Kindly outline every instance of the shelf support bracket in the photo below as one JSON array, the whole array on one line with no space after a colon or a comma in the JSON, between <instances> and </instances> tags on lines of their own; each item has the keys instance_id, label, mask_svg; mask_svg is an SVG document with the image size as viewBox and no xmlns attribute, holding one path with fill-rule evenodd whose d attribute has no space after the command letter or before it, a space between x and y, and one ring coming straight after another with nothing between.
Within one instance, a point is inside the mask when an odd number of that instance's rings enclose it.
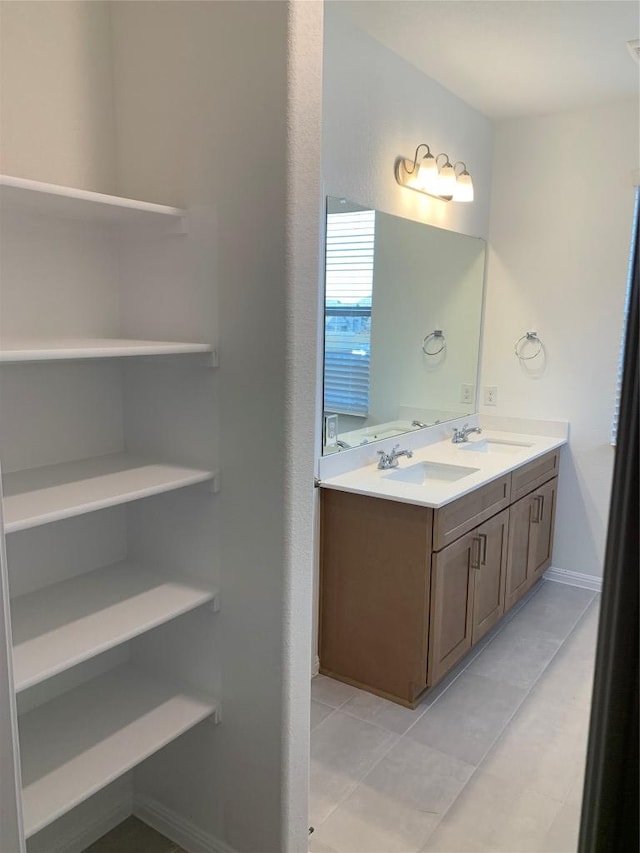
<instances>
[{"instance_id":1,"label":"shelf support bracket","mask_svg":"<svg viewBox=\"0 0 640 853\"><path fill-rule=\"evenodd\" d=\"M220 490L220 469L214 469L212 473L212 478L205 483L205 487L207 491L213 494L217 494Z\"/></svg>"}]
</instances>

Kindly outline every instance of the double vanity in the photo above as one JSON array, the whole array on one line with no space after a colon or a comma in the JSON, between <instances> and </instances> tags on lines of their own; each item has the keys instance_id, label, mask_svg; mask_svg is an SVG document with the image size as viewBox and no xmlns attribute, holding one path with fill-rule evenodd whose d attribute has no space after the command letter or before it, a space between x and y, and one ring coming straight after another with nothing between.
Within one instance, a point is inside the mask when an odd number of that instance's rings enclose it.
<instances>
[{"instance_id":1,"label":"double vanity","mask_svg":"<svg viewBox=\"0 0 640 853\"><path fill-rule=\"evenodd\" d=\"M319 656L321 672L411 707L418 703L536 582L550 565L560 447L567 441L567 425L483 415L478 433L477 401L486 245L483 240L388 214L341 198L327 198L323 450L318 469L321 501Z\"/></svg>"},{"instance_id":2,"label":"double vanity","mask_svg":"<svg viewBox=\"0 0 640 853\"><path fill-rule=\"evenodd\" d=\"M398 458L393 467L381 468L374 461L350 471L321 478L321 522L319 650L320 672L413 708L427 690L436 685L538 580L550 565L560 449L567 438L485 430L455 444L450 438L410 450L411 458ZM381 463L393 462L387 455Z\"/></svg>"}]
</instances>

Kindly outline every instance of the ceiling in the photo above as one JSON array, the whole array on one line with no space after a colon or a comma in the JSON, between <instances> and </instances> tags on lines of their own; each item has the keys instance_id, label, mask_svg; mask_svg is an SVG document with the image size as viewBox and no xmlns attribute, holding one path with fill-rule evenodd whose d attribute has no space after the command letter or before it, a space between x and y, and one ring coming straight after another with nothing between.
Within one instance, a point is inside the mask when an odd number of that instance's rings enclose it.
<instances>
[{"instance_id":1,"label":"ceiling","mask_svg":"<svg viewBox=\"0 0 640 853\"><path fill-rule=\"evenodd\" d=\"M339 9L364 31L488 117L499 118L542 114L593 105L638 96L640 65L629 54L626 42L640 37L640 4L634 0L355 0L338 0Z\"/></svg>"}]
</instances>

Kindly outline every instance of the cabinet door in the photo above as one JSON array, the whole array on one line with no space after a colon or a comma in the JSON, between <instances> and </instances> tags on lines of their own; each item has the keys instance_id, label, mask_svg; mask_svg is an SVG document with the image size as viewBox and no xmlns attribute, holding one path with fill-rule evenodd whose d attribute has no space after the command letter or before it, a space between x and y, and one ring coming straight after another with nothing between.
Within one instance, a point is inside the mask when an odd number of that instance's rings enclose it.
<instances>
[{"instance_id":1,"label":"cabinet door","mask_svg":"<svg viewBox=\"0 0 640 853\"><path fill-rule=\"evenodd\" d=\"M472 640L474 644L498 622L504 612L505 584L509 519L509 511L505 510L473 531L480 541L479 553L472 558L478 560L473 565L475 576L473 604L473 617Z\"/></svg>"},{"instance_id":2,"label":"cabinet door","mask_svg":"<svg viewBox=\"0 0 640 853\"><path fill-rule=\"evenodd\" d=\"M526 592L529 587L528 567L531 548L531 525L530 521L534 504L534 493L521 499L512 505L509 510L509 533L504 611L509 610Z\"/></svg>"},{"instance_id":3,"label":"cabinet door","mask_svg":"<svg viewBox=\"0 0 640 853\"><path fill-rule=\"evenodd\" d=\"M531 533L529 543L528 573L530 585L534 584L551 563L552 546L557 488L557 479L554 479L537 489L533 496L533 505L531 515Z\"/></svg>"},{"instance_id":4,"label":"cabinet door","mask_svg":"<svg viewBox=\"0 0 640 853\"><path fill-rule=\"evenodd\" d=\"M481 540L473 531L434 555L432 562L429 655L427 682L430 687L436 684L451 667L455 665L471 646L472 630L472 608L474 573L471 567L479 560Z\"/></svg>"}]
</instances>

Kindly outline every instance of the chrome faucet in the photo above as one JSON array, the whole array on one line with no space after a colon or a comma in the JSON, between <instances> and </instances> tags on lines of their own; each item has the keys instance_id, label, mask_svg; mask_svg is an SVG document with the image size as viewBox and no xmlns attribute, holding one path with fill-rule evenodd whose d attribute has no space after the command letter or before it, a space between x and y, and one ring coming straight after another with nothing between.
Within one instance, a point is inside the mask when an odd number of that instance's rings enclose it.
<instances>
[{"instance_id":1,"label":"chrome faucet","mask_svg":"<svg viewBox=\"0 0 640 853\"><path fill-rule=\"evenodd\" d=\"M463 443L468 442L468 436L472 433L481 433L482 431L480 427L470 427L466 423L461 429L453 428L452 443Z\"/></svg>"},{"instance_id":2,"label":"chrome faucet","mask_svg":"<svg viewBox=\"0 0 640 853\"><path fill-rule=\"evenodd\" d=\"M388 454L383 450L378 450L377 452L380 457L377 468L383 470L398 467L398 457L405 456L410 459L414 453L410 450L399 450L400 445L396 444Z\"/></svg>"},{"instance_id":3,"label":"chrome faucet","mask_svg":"<svg viewBox=\"0 0 640 853\"><path fill-rule=\"evenodd\" d=\"M418 420L413 420L412 422L412 426L414 427L421 428L425 428L429 425Z\"/></svg>"}]
</instances>

